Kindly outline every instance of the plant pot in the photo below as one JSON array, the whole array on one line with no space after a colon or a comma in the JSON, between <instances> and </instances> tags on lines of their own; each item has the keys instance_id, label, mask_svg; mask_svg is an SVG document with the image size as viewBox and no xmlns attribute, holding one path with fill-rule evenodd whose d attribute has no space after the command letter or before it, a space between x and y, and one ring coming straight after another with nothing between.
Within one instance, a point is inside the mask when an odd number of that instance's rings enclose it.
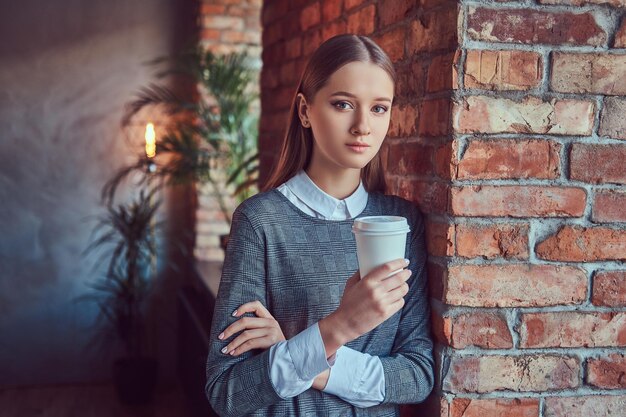
<instances>
[{"instance_id":1,"label":"plant pot","mask_svg":"<svg viewBox=\"0 0 626 417\"><path fill-rule=\"evenodd\" d=\"M124 357L115 361L113 367L113 377L118 397L123 404L134 405L145 404L151 402L153 398L157 380L158 370L158 363L156 359L151 357Z\"/></svg>"}]
</instances>

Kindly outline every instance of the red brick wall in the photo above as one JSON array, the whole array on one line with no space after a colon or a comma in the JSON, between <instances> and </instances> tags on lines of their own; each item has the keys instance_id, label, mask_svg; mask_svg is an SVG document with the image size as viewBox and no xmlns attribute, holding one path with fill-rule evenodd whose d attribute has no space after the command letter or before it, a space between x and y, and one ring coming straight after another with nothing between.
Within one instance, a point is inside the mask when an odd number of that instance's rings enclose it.
<instances>
[{"instance_id":1,"label":"red brick wall","mask_svg":"<svg viewBox=\"0 0 626 417\"><path fill-rule=\"evenodd\" d=\"M404 415L455 416L619 416L626 407L626 267L626 190L626 120L626 0L414 1L271 1L263 2L263 33L262 114L260 144L263 157L262 176L267 176L279 148L294 90L308 57L319 43L335 34L348 32L370 35L390 54L400 75L392 115L392 125L383 150L391 192L415 202L426 215L434 331L437 341L439 384L429 404L404 409Z\"/></svg>"},{"instance_id":2,"label":"red brick wall","mask_svg":"<svg viewBox=\"0 0 626 417\"><path fill-rule=\"evenodd\" d=\"M626 1L538 0L539 5L517 2L485 4L462 0L460 12L460 43L454 67L456 81L451 122L454 134L449 164L452 174L448 222L433 229L430 240L436 242L437 258L440 301L444 304L436 329L449 367L442 372L442 416L496 415L499 411L508 416L606 416L623 413L626 408L626 359L623 354L626 343L626 272L622 261L626 259L625 205L626 158L626 96L626 54L623 17Z\"/></svg>"}]
</instances>

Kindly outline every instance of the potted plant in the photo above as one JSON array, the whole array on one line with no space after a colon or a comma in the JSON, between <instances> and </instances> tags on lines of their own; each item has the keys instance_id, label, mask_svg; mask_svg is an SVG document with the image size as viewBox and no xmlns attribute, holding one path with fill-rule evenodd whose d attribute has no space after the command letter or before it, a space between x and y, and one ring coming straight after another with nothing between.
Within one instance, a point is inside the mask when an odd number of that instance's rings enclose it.
<instances>
[{"instance_id":1,"label":"potted plant","mask_svg":"<svg viewBox=\"0 0 626 417\"><path fill-rule=\"evenodd\" d=\"M99 248L106 250L104 256L108 256L108 266L104 276L92 286L94 291L82 298L97 302L99 309L98 321L102 330L96 335L103 340L117 340L122 342L124 354L113 363L113 374L116 390L121 401L127 404L139 404L148 402L152 399L156 383L158 368L156 359L149 354L148 344L146 307L152 284L152 272L151 261L156 254L156 245L155 230L161 225L153 221L160 202L153 202L157 187L147 192L141 190L137 199L126 204L108 205L106 215L101 217L94 230L94 239L85 252L90 252Z\"/></svg>"},{"instance_id":2,"label":"potted plant","mask_svg":"<svg viewBox=\"0 0 626 417\"><path fill-rule=\"evenodd\" d=\"M152 64L170 63L170 67L159 73L159 77L181 74L191 77L199 87L199 97L193 101L182 99L166 87L154 84L142 89L135 100L129 104L123 125L128 125L136 114L147 106L161 106L168 114L176 116L178 121L168 131L157 145L159 155L169 154L174 157L165 160L183 162L171 169L165 167L157 169L160 175L170 176L181 171L189 175L183 177L191 181L211 184L219 206L227 222L231 225L231 209L223 196L231 194L238 204L257 191L256 186L258 178L259 159L257 143L259 113L257 103L258 94L254 90L254 82L257 72L248 62L247 53L234 53L219 56L211 52L197 48L183 53L174 59L157 59ZM182 153L180 147L181 142L188 152ZM221 236L224 243L227 236Z\"/></svg>"}]
</instances>

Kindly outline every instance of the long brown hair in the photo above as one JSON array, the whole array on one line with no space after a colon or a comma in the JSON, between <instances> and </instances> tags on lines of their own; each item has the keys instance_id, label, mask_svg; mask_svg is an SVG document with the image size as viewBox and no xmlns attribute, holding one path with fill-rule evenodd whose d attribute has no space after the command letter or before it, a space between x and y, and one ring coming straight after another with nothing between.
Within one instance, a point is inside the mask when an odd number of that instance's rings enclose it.
<instances>
[{"instance_id":1,"label":"long brown hair","mask_svg":"<svg viewBox=\"0 0 626 417\"><path fill-rule=\"evenodd\" d=\"M311 129L306 129L302 126L298 113L298 94L302 93L308 100L312 100L316 93L325 85L332 74L341 67L349 63L357 61L371 63L377 65L387 72L395 85L396 79L396 74L390 59L384 51L372 40L366 36L347 34L343 34L331 38L322 43L314 53L307 64L293 99L286 132L279 158L266 182L261 189L265 191L277 187L294 176L301 170L306 169L310 163L313 147L313 137ZM378 191L384 193L386 188L380 153L379 151L374 158L361 170L361 176L365 189L369 192Z\"/></svg>"}]
</instances>

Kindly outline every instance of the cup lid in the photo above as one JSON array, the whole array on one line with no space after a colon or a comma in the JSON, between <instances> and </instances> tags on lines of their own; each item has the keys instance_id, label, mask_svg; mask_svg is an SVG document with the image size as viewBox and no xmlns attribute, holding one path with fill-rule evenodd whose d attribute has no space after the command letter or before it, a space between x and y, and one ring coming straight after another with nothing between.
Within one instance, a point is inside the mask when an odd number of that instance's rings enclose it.
<instances>
[{"instance_id":1,"label":"cup lid","mask_svg":"<svg viewBox=\"0 0 626 417\"><path fill-rule=\"evenodd\" d=\"M407 220L405 217L397 216L368 216L355 219L352 228L353 232L382 233L388 233L407 232L410 230L408 226Z\"/></svg>"}]
</instances>

